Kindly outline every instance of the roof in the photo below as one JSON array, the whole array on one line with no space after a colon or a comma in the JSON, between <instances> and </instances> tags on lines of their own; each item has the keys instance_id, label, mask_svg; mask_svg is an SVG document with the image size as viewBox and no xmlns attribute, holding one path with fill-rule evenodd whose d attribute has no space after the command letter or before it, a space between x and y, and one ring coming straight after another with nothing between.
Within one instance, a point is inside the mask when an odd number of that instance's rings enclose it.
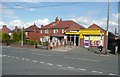
<instances>
[{"instance_id":1,"label":"roof","mask_svg":"<svg viewBox=\"0 0 120 77\"><path fill-rule=\"evenodd\" d=\"M38 31L41 29L38 27L34 24L35 25L32 25L24 30L27 32Z\"/></svg>"},{"instance_id":2,"label":"roof","mask_svg":"<svg viewBox=\"0 0 120 77\"><path fill-rule=\"evenodd\" d=\"M77 28L71 27L65 30L65 31L76 30L74 31L79 31L81 29Z\"/></svg>"},{"instance_id":3,"label":"roof","mask_svg":"<svg viewBox=\"0 0 120 77\"><path fill-rule=\"evenodd\" d=\"M11 32L11 28L10 30L6 25L3 25L3 28L1 30L2 32L9 33Z\"/></svg>"},{"instance_id":4,"label":"roof","mask_svg":"<svg viewBox=\"0 0 120 77\"><path fill-rule=\"evenodd\" d=\"M103 31L107 31L96 24L95 23L91 25L86 29L102 29Z\"/></svg>"},{"instance_id":5,"label":"roof","mask_svg":"<svg viewBox=\"0 0 120 77\"><path fill-rule=\"evenodd\" d=\"M85 28L83 26L78 24L75 22L71 20L65 20L67 21L63 21L53 22L49 24L42 27L42 29L51 28L67 28L71 27L78 28Z\"/></svg>"}]
</instances>

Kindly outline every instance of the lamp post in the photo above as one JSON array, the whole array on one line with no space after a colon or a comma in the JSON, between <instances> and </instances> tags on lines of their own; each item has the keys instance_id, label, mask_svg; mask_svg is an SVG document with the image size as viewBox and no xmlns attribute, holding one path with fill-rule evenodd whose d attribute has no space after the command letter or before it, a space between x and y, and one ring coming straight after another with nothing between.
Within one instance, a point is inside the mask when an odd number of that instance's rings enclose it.
<instances>
[{"instance_id":1,"label":"lamp post","mask_svg":"<svg viewBox=\"0 0 120 77\"><path fill-rule=\"evenodd\" d=\"M24 28L22 26L21 35L21 46L23 46L23 30Z\"/></svg>"},{"instance_id":2,"label":"lamp post","mask_svg":"<svg viewBox=\"0 0 120 77\"><path fill-rule=\"evenodd\" d=\"M105 53L103 54L107 54L108 44L108 29L109 23L109 19L110 7L110 1L108 0L108 7L107 20L107 28L106 33L107 31L106 36L106 46Z\"/></svg>"}]
</instances>

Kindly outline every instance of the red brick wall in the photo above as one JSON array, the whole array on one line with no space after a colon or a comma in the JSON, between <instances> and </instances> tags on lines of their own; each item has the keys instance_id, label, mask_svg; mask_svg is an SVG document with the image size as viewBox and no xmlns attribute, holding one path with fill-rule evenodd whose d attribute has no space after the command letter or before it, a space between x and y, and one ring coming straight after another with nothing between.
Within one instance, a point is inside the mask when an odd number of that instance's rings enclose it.
<instances>
[{"instance_id":1,"label":"red brick wall","mask_svg":"<svg viewBox=\"0 0 120 77\"><path fill-rule=\"evenodd\" d=\"M84 41L83 37L81 40L80 38L80 47L81 47L85 46L83 45Z\"/></svg>"},{"instance_id":2,"label":"red brick wall","mask_svg":"<svg viewBox=\"0 0 120 77\"><path fill-rule=\"evenodd\" d=\"M34 40L39 41L40 39L40 33L38 32L28 32L28 37L30 40Z\"/></svg>"},{"instance_id":3,"label":"red brick wall","mask_svg":"<svg viewBox=\"0 0 120 77\"><path fill-rule=\"evenodd\" d=\"M107 44L106 46L107 37L106 39L107 35L106 37L106 31L101 28L98 26L93 24L93 25L88 28L89 29L100 29L100 32L103 33L104 33L104 48L106 48Z\"/></svg>"},{"instance_id":4,"label":"red brick wall","mask_svg":"<svg viewBox=\"0 0 120 77\"><path fill-rule=\"evenodd\" d=\"M45 33L45 28L44 30L43 28L42 33L40 33L40 37L49 36L54 34L54 29L50 29L48 34ZM58 34L62 34L62 29L58 29Z\"/></svg>"}]
</instances>

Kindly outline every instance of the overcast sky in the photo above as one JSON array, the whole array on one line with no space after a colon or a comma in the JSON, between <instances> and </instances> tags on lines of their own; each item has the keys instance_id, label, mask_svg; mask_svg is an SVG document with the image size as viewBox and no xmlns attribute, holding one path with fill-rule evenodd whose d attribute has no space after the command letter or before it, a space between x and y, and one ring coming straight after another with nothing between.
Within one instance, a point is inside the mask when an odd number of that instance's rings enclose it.
<instances>
[{"instance_id":1,"label":"overcast sky","mask_svg":"<svg viewBox=\"0 0 120 77\"><path fill-rule=\"evenodd\" d=\"M24 26L25 28L33 24L33 23L37 23L35 24L40 27L41 25L45 25L49 23L54 21L56 16L59 18L62 18L64 20L73 20L78 23L82 25L87 28L88 27L94 23L98 24L101 27L105 29L106 29L107 9L107 2L40 2L36 1L38 2L3 2L1 6L0 4L0 7L2 7L2 9L0 9L0 15L2 15L2 18L0 18L0 26L4 25L4 24L8 25L8 27L12 29L17 25L18 27L22 27ZM118 28L118 2L110 2L110 20L109 31L113 32L114 33L115 28Z\"/></svg>"}]
</instances>

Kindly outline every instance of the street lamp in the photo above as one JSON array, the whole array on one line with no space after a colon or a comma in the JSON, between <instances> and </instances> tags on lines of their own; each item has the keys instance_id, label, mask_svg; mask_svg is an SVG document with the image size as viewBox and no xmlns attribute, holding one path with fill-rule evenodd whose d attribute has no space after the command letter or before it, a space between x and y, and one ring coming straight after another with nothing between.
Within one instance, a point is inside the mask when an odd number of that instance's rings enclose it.
<instances>
[{"instance_id":1,"label":"street lamp","mask_svg":"<svg viewBox=\"0 0 120 77\"><path fill-rule=\"evenodd\" d=\"M21 35L21 46L23 46L23 30L24 28L22 26Z\"/></svg>"},{"instance_id":2,"label":"street lamp","mask_svg":"<svg viewBox=\"0 0 120 77\"><path fill-rule=\"evenodd\" d=\"M106 36L106 46L105 53L103 54L107 54L108 44L108 29L109 23L109 19L110 7L110 1L108 0L108 9L107 22L107 28L106 33L107 31Z\"/></svg>"}]
</instances>

